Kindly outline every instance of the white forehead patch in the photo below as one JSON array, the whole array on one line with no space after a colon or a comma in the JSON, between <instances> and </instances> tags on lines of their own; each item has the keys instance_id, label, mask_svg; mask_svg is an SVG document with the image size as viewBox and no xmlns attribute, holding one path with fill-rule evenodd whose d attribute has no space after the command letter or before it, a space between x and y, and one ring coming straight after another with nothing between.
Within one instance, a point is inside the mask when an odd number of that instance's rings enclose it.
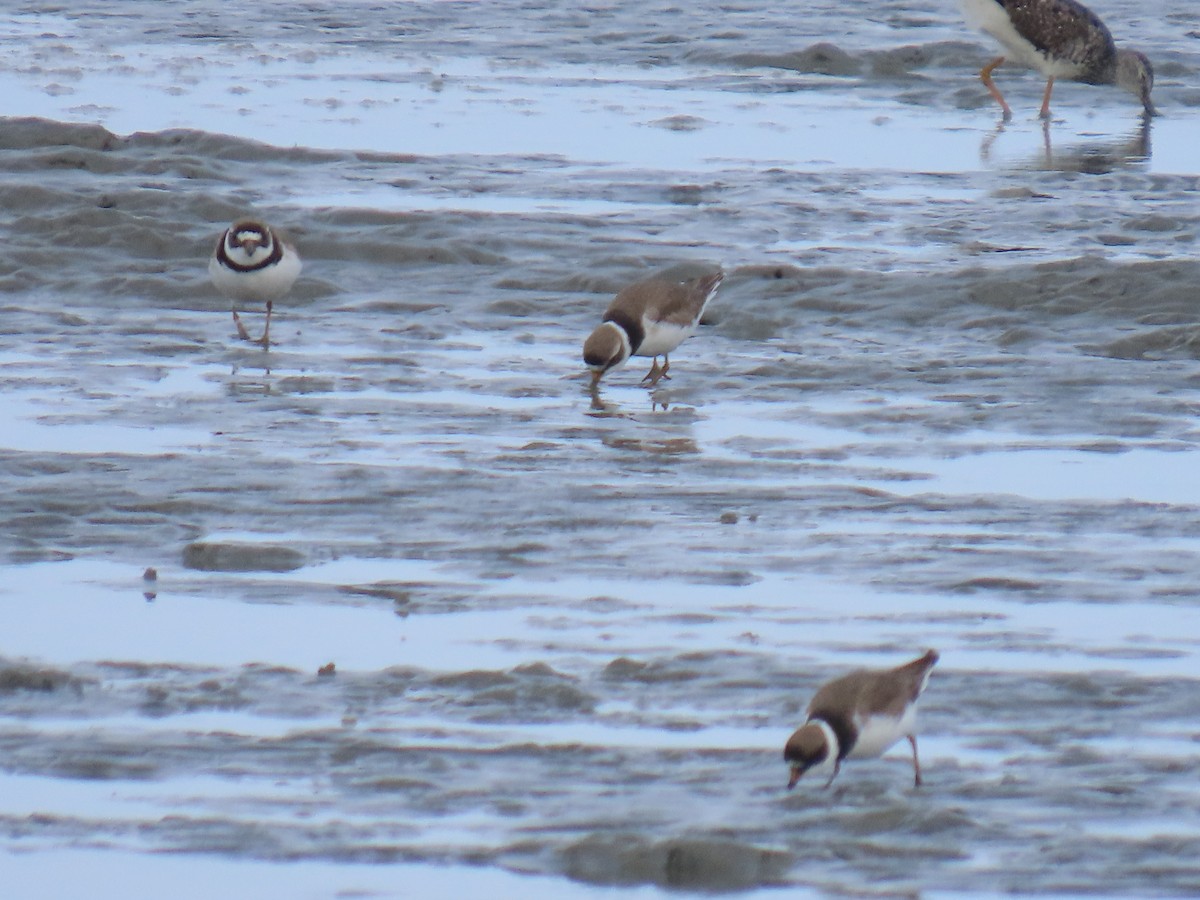
<instances>
[{"instance_id":1,"label":"white forehead patch","mask_svg":"<svg viewBox=\"0 0 1200 900\"><path fill-rule=\"evenodd\" d=\"M227 232L226 253L232 261L242 265L252 264L271 255L273 249L268 232L257 227L243 227ZM248 240L253 241L254 245L252 251L242 243Z\"/></svg>"},{"instance_id":2,"label":"white forehead patch","mask_svg":"<svg viewBox=\"0 0 1200 900\"><path fill-rule=\"evenodd\" d=\"M262 231L257 228L242 228L233 233L232 237L235 242L241 242L249 238L254 239L261 243L266 243L268 237Z\"/></svg>"}]
</instances>

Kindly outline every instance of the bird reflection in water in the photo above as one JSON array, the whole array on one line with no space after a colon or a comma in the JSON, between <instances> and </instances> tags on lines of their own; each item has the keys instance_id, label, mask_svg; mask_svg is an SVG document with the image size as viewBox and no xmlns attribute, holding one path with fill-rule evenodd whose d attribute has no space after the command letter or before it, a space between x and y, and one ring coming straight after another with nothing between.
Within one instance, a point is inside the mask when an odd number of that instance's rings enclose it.
<instances>
[{"instance_id":1,"label":"bird reflection in water","mask_svg":"<svg viewBox=\"0 0 1200 900\"><path fill-rule=\"evenodd\" d=\"M1043 147L1041 154L1016 163L1016 168L1089 174L1104 174L1126 168L1133 168L1145 165L1151 157L1151 115L1143 115L1137 128L1123 137L1087 137L1055 150L1051 135L1051 123L1043 119L1041 126ZM993 147L1009 125L1001 120L994 130L983 138L980 148L980 159L985 164L991 164Z\"/></svg>"},{"instance_id":2,"label":"bird reflection in water","mask_svg":"<svg viewBox=\"0 0 1200 900\"><path fill-rule=\"evenodd\" d=\"M633 417L631 413L623 412L619 404L612 401L608 401L603 398L598 384L591 384L589 388L590 401L588 414L598 418L618 417L623 418ZM649 392L650 406L651 412L669 412L671 401L670 392L662 389Z\"/></svg>"}]
</instances>

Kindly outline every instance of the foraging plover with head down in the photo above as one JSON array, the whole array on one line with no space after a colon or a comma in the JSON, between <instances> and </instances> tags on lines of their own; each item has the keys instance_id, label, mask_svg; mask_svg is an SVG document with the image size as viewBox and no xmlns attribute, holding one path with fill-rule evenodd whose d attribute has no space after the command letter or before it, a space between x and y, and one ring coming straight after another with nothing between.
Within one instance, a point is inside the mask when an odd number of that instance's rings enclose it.
<instances>
[{"instance_id":1,"label":"foraging plover with head down","mask_svg":"<svg viewBox=\"0 0 1200 900\"><path fill-rule=\"evenodd\" d=\"M922 778L917 753L916 728L917 702L939 657L936 651L928 650L922 657L895 668L880 670L858 670L824 684L816 693L808 706L806 723L793 733L786 743L783 755L791 770L788 789L792 789L806 771L829 771L827 787L835 780L844 759L875 758L905 736L911 744L915 786L921 786Z\"/></svg>"},{"instance_id":2,"label":"foraging plover with head down","mask_svg":"<svg viewBox=\"0 0 1200 900\"><path fill-rule=\"evenodd\" d=\"M596 386L606 372L626 362L630 356L652 357L652 368L642 380L643 385L653 387L662 379L669 379L669 354L695 331L708 302L714 296L724 277L722 270L711 274L681 282L655 277L629 285L618 293L602 317L602 322L586 340L583 349L583 358L592 375L592 387ZM660 369L657 358L662 355L665 363Z\"/></svg>"}]
</instances>

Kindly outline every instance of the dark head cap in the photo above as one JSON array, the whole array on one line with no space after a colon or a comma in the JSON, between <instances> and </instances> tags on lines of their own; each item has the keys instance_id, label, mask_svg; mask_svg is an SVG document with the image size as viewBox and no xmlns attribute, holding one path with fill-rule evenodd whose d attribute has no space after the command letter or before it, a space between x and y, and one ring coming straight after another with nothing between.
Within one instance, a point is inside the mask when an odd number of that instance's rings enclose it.
<instances>
[{"instance_id":1,"label":"dark head cap","mask_svg":"<svg viewBox=\"0 0 1200 900\"><path fill-rule=\"evenodd\" d=\"M621 364L627 360L630 354L629 342L622 329L613 322L605 322L596 328L586 340L583 349L583 360L591 371L593 385L598 383L603 374L612 368Z\"/></svg>"},{"instance_id":2,"label":"dark head cap","mask_svg":"<svg viewBox=\"0 0 1200 900\"><path fill-rule=\"evenodd\" d=\"M791 774L788 785L789 789L793 788L800 778L807 770L824 762L830 756L830 747L824 730L814 722L809 722L793 733L786 743L784 750L784 758L791 768Z\"/></svg>"}]
</instances>

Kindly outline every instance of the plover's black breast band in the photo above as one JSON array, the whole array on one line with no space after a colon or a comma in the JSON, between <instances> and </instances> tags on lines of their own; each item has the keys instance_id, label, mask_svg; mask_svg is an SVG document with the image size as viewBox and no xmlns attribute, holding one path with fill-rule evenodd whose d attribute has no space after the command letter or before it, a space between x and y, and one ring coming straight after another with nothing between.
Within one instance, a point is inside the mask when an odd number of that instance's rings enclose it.
<instances>
[{"instance_id":1,"label":"plover's black breast band","mask_svg":"<svg viewBox=\"0 0 1200 900\"><path fill-rule=\"evenodd\" d=\"M833 711L818 711L809 716L808 722L819 720L826 723L834 733L837 738L839 746L838 761L844 760L853 748L858 736L857 730L850 721L849 717Z\"/></svg>"},{"instance_id":2,"label":"plover's black breast band","mask_svg":"<svg viewBox=\"0 0 1200 900\"><path fill-rule=\"evenodd\" d=\"M602 321L607 322L612 322L624 330L629 340L631 355L636 353L645 338L645 330L640 321L622 310L611 310L605 314Z\"/></svg>"},{"instance_id":3,"label":"plover's black breast band","mask_svg":"<svg viewBox=\"0 0 1200 900\"><path fill-rule=\"evenodd\" d=\"M276 264L282 259L283 251L282 242L271 235L272 252L263 260L257 263L247 265L234 262L228 256L225 248L227 236L223 235L218 247L216 256L219 263L224 267L232 271L241 272L251 272L260 270Z\"/></svg>"}]
</instances>

